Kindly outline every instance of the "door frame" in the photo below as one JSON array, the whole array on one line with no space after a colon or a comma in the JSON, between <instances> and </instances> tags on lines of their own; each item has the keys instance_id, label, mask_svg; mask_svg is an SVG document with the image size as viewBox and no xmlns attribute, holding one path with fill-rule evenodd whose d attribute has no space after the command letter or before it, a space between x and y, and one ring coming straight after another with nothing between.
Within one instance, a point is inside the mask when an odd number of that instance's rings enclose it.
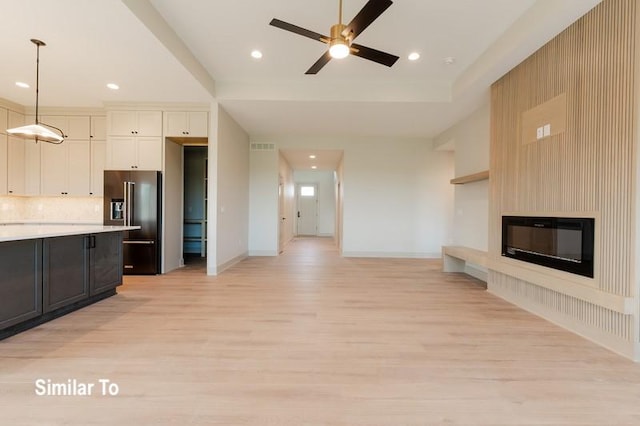
<instances>
[{"instance_id":1,"label":"door frame","mask_svg":"<svg viewBox=\"0 0 640 426\"><path fill-rule=\"evenodd\" d=\"M295 224L295 232L296 236L302 235L309 236L318 236L318 199L319 201L318 192L318 188L319 186L317 182L307 183L297 182L295 186L296 211ZM298 227L300 207L300 187L310 186L314 187L315 215L315 234L300 234Z\"/></svg>"}]
</instances>

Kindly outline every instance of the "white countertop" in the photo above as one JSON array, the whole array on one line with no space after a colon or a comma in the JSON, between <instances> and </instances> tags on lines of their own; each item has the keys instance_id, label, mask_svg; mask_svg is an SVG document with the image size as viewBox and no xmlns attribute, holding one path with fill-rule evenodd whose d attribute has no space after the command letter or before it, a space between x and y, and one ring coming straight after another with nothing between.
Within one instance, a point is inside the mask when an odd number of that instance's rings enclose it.
<instances>
[{"instance_id":1,"label":"white countertop","mask_svg":"<svg viewBox=\"0 0 640 426\"><path fill-rule=\"evenodd\" d=\"M92 225L81 224L75 225L49 225L19 224L2 224L0 227L0 242L56 237L63 236L125 231L141 229L139 226L114 226Z\"/></svg>"}]
</instances>

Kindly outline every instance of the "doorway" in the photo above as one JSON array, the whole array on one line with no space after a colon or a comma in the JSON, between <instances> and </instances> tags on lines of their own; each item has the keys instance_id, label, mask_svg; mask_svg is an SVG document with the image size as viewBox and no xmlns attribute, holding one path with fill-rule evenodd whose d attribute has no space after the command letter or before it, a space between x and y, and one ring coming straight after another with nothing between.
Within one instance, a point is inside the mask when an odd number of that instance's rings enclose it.
<instances>
[{"instance_id":1,"label":"doorway","mask_svg":"<svg viewBox=\"0 0 640 426\"><path fill-rule=\"evenodd\" d=\"M183 253L185 265L194 264L206 264L207 228L207 196L208 174L208 146L184 146L184 189L183 236Z\"/></svg>"},{"instance_id":2,"label":"doorway","mask_svg":"<svg viewBox=\"0 0 640 426\"><path fill-rule=\"evenodd\" d=\"M297 184L296 187L297 209L297 221L296 234L299 236L316 236L318 232L318 185L314 183L312 184Z\"/></svg>"}]
</instances>

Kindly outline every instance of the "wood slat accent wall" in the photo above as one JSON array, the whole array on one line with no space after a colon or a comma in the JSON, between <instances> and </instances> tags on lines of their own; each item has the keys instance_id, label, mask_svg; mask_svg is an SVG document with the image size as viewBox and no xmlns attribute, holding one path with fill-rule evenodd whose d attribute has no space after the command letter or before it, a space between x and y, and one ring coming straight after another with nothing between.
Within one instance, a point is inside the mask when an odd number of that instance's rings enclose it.
<instances>
[{"instance_id":1,"label":"wood slat accent wall","mask_svg":"<svg viewBox=\"0 0 640 426\"><path fill-rule=\"evenodd\" d=\"M491 90L491 154L489 255L500 262L501 216L504 212L563 212L568 216L582 212L596 212L600 221L595 253L599 272L591 285L601 291L627 297L637 297L634 274L636 179L635 144L637 26L638 8L636 0L605 0L595 8L495 83ZM493 279L497 291L516 294L540 305L625 339L633 339L628 317L605 311L592 303L568 299L565 295L518 281L516 276L510 280L495 271L488 279ZM562 94L566 94L566 131L534 142L522 144L522 114Z\"/></svg>"}]
</instances>

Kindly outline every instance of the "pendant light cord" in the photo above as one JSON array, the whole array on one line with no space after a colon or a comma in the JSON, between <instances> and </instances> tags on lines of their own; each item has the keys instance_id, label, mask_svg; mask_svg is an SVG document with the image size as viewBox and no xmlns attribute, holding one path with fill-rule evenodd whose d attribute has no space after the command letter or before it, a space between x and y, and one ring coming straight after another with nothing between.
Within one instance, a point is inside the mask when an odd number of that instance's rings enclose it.
<instances>
[{"instance_id":1,"label":"pendant light cord","mask_svg":"<svg viewBox=\"0 0 640 426\"><path fill-rule=\"evenodd\" d=\"M44 46L46 44L40 40L32 39L31 40L37 47L36 70L36 94L35 117L35 125L43 125L56 130L59 132L63 139L62 141L58 142L47 142L54 144L61 144L66 136L61 129L51 125L44 123L40 122L39 117L39 52L40 46ZM36 138L35 138L36 143L40 141Z\"/></svg>"},{"instance_id":2,"label":"pendant light cord","mask_svg":"<svg viewBox=\"0 0 640 426\"><path fill-rule=\"evenodd\" d=\"M35 123L40 125L39 121L39 117L38 113L39 109L39 55L40 43L35 43L37 47L36 73L36 95L35 116Z\"/></svg>"}]
</instances>

